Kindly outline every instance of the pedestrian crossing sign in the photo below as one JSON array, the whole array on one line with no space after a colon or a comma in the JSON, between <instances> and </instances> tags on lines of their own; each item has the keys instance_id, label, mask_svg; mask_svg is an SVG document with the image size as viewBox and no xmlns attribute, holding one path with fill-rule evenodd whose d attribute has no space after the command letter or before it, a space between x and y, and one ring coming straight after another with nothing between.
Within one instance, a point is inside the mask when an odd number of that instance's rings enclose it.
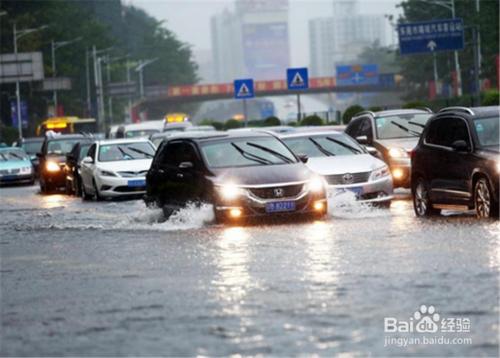
<instances>
[{"instance_id":1,"label":"pedestrian crossing sign","mask_svg":"<svg viewBox=\"0 0 500 358\"><path fill-rule=\"evenodd\" d=\"M308 81L308 68L287 68L287 85L289 90L308 89L309 86Z\"/></svg>"},{"instance_id":2,"label":"pedestrian crossing sign","mask_svg":"<svg viewBox=\"0 0 500 358\"><path fill-rule=\"evenodd\" d=\"M234 80L234 97L238 99L252 98L255 96L254 91L254 86L253 79L237 79L239 80Z\"/></svg>"}]
</instances>

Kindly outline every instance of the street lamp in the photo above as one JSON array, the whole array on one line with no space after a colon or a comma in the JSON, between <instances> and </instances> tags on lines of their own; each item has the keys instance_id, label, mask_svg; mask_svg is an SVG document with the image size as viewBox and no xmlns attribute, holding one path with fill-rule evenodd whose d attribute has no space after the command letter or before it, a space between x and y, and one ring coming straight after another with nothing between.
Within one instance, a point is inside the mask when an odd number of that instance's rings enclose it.
<instances>
[{"instance_id":1,"label":"street lamp","mask_svg":"<svg viewBox=\"0 0 500 358\"><path fill-rule=\"evenodd\" d=\"M143 68L157 61L160 58L153 58L155 59L144 60L146 61L141 60L140 63L135 69L136 72L139 72L140 91L140 95L141 99L144 98L144 93L143 74Z\"/></svg>"},{"instance_id":2,"label":"street lamp","mask_svg":"<svg viewBox=\"0 0 500 358\"><path fill-rule=\"evenodd\" d=\"M83 37L79 37L72 40L67 41L63 41L57 42L53 40L51 41L52 67L52 77L55 78L56 76L56 66L55 51L59 48L69 45L81 40L82 38ZM53 97L55 112L56 115L57 113L58 104L57 99L57 92L55 88L53 91Z\"/></svg>"},{"instance_id":3,"label":"street lamp","mask_svg":"<svg viewBox=\"0 0 500 358\"><path fill-rule=\"evenodd\" d=\"M130 55L128 54L126 54L128 55L111 58L107 57L104 58L103 62L106 63L107 80L108 86L111 81L110 69L110 65L111 63L120 61L126 59L128 59ZM113 113L112 104L112 98L110 94L108 92L108 107L109 123L112 124Z\"/></svg>"},{"instance_id":4,"label":"street lamp","mask_svg":"<svg viewBox=\"0 0 500 358\"><path fill-rule=\"evenodd\" d=\"M13 37L14 53L17 61L17 56L18 50L17 45L17 41L22 37L37 31L42 30L48 27L48 25L44 25L37 28L18 30L14 21L13 28ZM16 82L16 100L17 116L18 124L19 138L22 138L22 124L21 111L20 84L18 79Z\"/></svg>"}]
</instances>

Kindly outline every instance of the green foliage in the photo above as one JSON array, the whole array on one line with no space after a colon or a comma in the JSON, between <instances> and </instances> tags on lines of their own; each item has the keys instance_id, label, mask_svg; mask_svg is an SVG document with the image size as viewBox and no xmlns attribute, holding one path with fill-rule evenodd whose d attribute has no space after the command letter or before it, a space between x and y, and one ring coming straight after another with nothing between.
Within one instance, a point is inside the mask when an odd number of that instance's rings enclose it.
<instances>
[{"instance_id":1,"label":"green foliage","mask_svg":"<svg viewBox=\"0 0 500 358\"><path fill-rule=\"evenodd\" d=\"M213 126L216 130L223 130L224 128L224 123L217 121L213 119L204 119L199 122L199 125L209 125Z\"/></svg>"},{"instance_id":2,"label":"green foliage","mask_svg":"<svg viewBox=\"0 0 500 358\"><path fill-rule=\"evenodd\" d=\"M287 125L290 126L294 127L298 126L298 123L295 121L290 121L292 122L288 122Z\"/></svg>"},{"instance_id":3,"label":"green foliage","mask_svg":"<svg viewBox=\"0 0 500 358\"><path fill-rule=\"evenodd\" d=\"M383 110L383 108L379 106L373 106L368 109L373 112L378 112Z\"/></svg>"},{"instance_id":4,"label":"green foliage","mask_svg":"<svg viewBox=\"0 0 500 358\"><path fill-rule=\"evenodd\" d=\"M362 106L358 105L353 105L349 107L348 107L343 114L342 119L342 123L346 125L349 123L352 118L353 117L358 113L364 111L364 109Z\"/></svg>"},{"instance_id":5,"label":"green foliage","mask_svg":"<svg viewBox=\"0 0 500 358\"><path fill-rule=\"evenodd\" d=\"M278 118L274 116L270 116L263 121L262 125L263 127L276 126L280 126L281 124L281 120L280 122L279 118Z\"/></svg>"},{"instance_id":6,"label":"green foliage","mask_svg":"<svg viewBox=\"0 0 500 358\"><path fill-rule=\"evenodd\" d=\"M426 103L422 101L410 101L412 102L408 102L403 105L402 108L407 109L415 109L428 107L430 106Z\"/></svg>"},{"instance_id":7,"label":"green foliage","mask_svg":"<svg viewBox=\"0 0 500 358\"><path fill-rule=\"evenodd\" d=\"M232 129L242 128L244 125L245 124L241 121L234 119L228 119L224 124L224 128L225 130Z\"/></svg>"},{"instance_id":8,"label":"green foliage","mask_svg":"<svg viewBox=\"0 0 500 358\"><path fill-rule=\"evenodd\" d=\"M299 124L301 126L320 126L324 125L324 120L320 117L316 115L311 115L302 119Z\"/></svg>"},{"instance_id":9,"label":"green foliage","mask_svg":"<svg viewBox=\"0 0 500 358\"><path fill-rule=\"evenodd\" d=\"M500 105L500 92L497 90L491 90L484 93L483 93L481 101L481 105L486 106L496 106Z\"/></svg>"}]
</instances>

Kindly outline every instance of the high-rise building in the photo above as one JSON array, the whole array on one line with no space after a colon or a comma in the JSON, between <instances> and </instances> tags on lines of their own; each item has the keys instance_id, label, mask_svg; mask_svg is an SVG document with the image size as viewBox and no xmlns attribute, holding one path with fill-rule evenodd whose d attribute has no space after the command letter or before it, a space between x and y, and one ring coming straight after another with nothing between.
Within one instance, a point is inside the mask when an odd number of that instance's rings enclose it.
<instances>
[{"instance_id":1,"label":"high-rise building","mask_svg":"<svg viewBox=\"0 0 500 358\"><path fill-rule=\"evenodd\" d=\"M335 0L333 4L333 16L328 18L320 18L309 20L310 58L311 73L316 76L329 76L334 75L335 65L340 64L351 64L356 62L358 56L364 48L371 45L377 40L381 46L386 46L386 22L383 15L370 15L360 14L357 0Z\"/></svg>"},{"instance_id":2,"label":"high-rise building","mask_svg":"<svg viewBox=\"0 0 500 358\"><path fill-rule=\"evenodd\" d=\"M259 80L282 78L289 63L288 16L288 0L236 0L235 12L225 11L212 17L211 28L213 59L215 70L215 79L220 82L229 82L236 78L249 77Z\"/></svg>"}]
</instances>

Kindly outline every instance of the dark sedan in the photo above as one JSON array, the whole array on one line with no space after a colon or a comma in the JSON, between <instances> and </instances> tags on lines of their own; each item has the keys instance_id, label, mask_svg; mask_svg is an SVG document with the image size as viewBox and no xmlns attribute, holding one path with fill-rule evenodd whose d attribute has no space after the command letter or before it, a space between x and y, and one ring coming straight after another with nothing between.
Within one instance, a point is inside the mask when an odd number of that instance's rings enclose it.
<instances>
[{"instance_id":1,"label":"dark sedan","mask_svg":"<svg viewBox=\"0 0 500 358\"><path fill-rule=\"evenodd\" d=\"M163 208L166 217L176 210L191 202L198 203L203 202L213 204L216 221L236 220L247 217L279 216L293 214L300 214L321 217L327 212L327 205L324 181L313 173L278 139L268 134L248 131L240 133L182 134L170 137L160 145L146 178L147 186L146 203L154 203Z\"/></svg>"},{"instance_id":2,"label":"dark sedan","mask_svg":"<svg viewBox=\"0 0 500 358\"><path fill-rule=\"evenodd\" d=\"M499 139L500 107L480 107L476 108L456 107L450 107L442 110L428 123L417 146L412 154L412 191L415 212L417 216L428 216L439 213L441 209L475 209L478 217L498 217L499 211L499 174L500 170Z\"/></svg>"}]
</instances>

